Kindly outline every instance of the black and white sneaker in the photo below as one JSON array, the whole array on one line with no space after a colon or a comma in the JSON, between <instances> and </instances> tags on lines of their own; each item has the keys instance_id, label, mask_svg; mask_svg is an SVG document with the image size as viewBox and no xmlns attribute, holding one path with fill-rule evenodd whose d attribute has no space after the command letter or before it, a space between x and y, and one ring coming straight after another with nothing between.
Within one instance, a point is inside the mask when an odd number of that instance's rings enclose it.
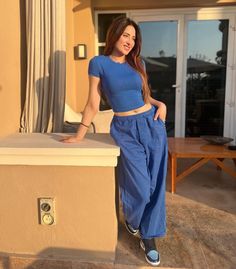
<instances>
[{"instance_id":1,"label":"black and white sneaker","mask_svg":"<svg viewBox=\"0 0 236 269\"><path fill-rule=\"evenodd\" d=\"M145 254L146 261L151 265L154 266L158 266L160 263L160 256L156 248L155 242L153 238L151 239L141 239L140 241L140 245L143 250L144 250Z\"/></svg>"},{"instance_id":2,"label":"black and white sneaker","mask_svg":"<svg viewBox=\"0 0 236 269\"><path fill-rule=\"evenodd\" d=\"M139 230L138 229L134 229L125 219L125 226L128 232L133 235L137 235L139 232Z\"/></svg>"}]
</instances>

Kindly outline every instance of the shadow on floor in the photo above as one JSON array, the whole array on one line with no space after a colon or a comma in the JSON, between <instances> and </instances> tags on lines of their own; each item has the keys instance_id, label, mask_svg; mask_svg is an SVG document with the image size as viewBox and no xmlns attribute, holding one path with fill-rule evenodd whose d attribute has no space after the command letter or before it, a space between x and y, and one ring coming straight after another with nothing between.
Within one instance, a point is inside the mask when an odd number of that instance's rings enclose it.
<instances>
[{"instance_id":1,"label":"shadow on floor","mask_svg":"<svg viewBox=\"0 0 236 269\"><path fill-rule=\"evenodd\" d=\"M209 206L232 214L236 214L236 178L229 175L225 172L221 170L217 169L216 165L210 162L209 162L202 167L198 169L183 179L178 182L176 186L176 194L187 198L192 200ZM192 164L196 160L188 160L184 159L182 160L178 160L178 172ZM234 165L233 161L228 159L224 161L231 169L236 169ZM167 184L167 190L170 190L170 176L168 173Z\"/></svg>"},{"instance_id":2,"label":"shadow on floor","mask_svg":"<svg viewBox=\"0 0 236 269\"><path fill-rule=\"evenodd\" d=\"M110 269L114 268L114 253L102 251L92 251L76 249L49 247L37 254L37 256L21 254L15 254L9 255L9 253L0 253L0 269L80 269L82 268L87 269L91 268L104 269Z\"/></svg>"},{"instance_id":3,"label":"shadow on floor","mask_svg":"<svg viewBox=\"0 0 236 269\"><path fill-rule=\"evenodd\" d=\"M177 184L177 190L175 194L170 194L170 176L168 173L166 198L167 206L167 233L165 237L156 239L156 243L160 252L161 258L161 267L166 268L222 269L232 269L236 268L236 218L235 214L236 210L236 180L222 171L217 170L214 164L209 163L184 179ZM134 238L128 234L123 225L123 216L120 209L119 238L116 256L116 262L135 265L140 268L146 265L143 253L139 246L139 238ZM182 168L189 165L189 162L184 162L178 167Z\"/></svg>"}]
</instances>

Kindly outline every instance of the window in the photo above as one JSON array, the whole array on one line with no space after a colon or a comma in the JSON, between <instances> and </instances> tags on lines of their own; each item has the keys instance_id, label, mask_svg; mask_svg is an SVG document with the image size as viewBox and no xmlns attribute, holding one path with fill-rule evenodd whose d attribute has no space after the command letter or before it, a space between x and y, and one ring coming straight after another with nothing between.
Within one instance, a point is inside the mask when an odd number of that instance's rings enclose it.
<instances>
[{"instance_id":1,"label":"window","mask_svg":"<svg viewBox=\"0 0 236 269\"><path fill-rule=\"evenodd\" d=\"M122 16L126 17L126 13L106 13L104 14L98 14L98 23L97 28L98 38L97 42L98 46L98 50L97 50L99 55L103 54L103 53L105 46L106 34L108 29L110 25L114 19L120 16Z\"/></svg>"}]
</instances>

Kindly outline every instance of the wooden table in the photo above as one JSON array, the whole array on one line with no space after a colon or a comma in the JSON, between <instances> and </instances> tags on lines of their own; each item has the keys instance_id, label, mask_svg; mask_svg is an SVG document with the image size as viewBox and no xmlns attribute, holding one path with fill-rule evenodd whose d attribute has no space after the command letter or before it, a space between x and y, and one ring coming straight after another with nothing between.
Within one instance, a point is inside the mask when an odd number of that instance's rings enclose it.
<instances>
[{"instance_id":1,"label":"wooden table","mask_svg":"<svg viewBox=\"0 0 236 269\"><path fill-rule=\"evenodd\" d=\"M223 170L232 176L236 178L236 169L233 169L223 163L223 159L229 158L233 160L236 167L236 150L229 150L226 145L214 145L210 144L201 138L176 138L172 137L168 139L168 153L171 172L171 192L175 194L176 188L176 183L183 178L202 166L209 161L211 161L216 164L219 168ZM177 175L177 158L197 158L198 160L193 164L189 167Z\"/></svg>"}]
</instances>

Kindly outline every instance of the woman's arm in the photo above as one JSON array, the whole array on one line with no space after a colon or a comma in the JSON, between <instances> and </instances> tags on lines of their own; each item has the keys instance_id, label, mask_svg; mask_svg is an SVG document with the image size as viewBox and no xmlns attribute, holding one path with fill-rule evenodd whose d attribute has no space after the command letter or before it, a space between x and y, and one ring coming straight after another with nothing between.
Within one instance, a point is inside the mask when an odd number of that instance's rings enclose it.
<instances>
[{"instance_id":1,"label":"woman's arm","mask_svg":"<svg viewBox=\"0 0 236 269\"><path fill-rule=\"evenodd\" d=\"M167 108L165 104L163 102L156 100L150 96L149 98L149 102L153 105L157 107L158 107L158 108L155 115L154 120L158 120L157 119L159 116L161 120L165 121L167 112Z\"/></svg>"},{"instance_id":2,"label":"woman's arm","mask_svg":"<svg viewBox=\"0 0 236 269\"><path fill-rule=\"evenodd\" d=\"M99 110L100 101L101 97L100 86L100 78L93 76L89 76L89 94L87 102L83 112L82 120L82 124L79 125L76 135L68 137L63 139L62 142L69 143L75 143L81 141L84 137L87 132L87 130L93 119Z\"/></svg>"}]
</instances>

